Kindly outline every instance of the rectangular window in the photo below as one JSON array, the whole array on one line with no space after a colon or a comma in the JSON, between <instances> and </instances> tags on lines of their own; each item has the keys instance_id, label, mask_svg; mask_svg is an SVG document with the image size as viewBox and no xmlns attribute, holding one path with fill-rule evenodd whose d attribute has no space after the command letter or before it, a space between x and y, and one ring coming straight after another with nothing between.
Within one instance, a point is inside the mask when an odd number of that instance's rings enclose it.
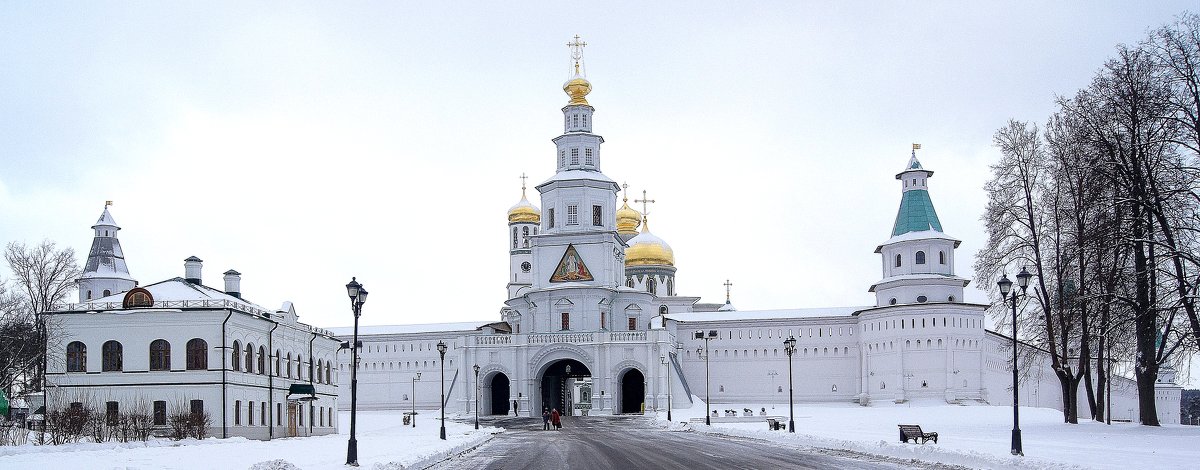
<instances>
[{"instance_id":1,"label":"rectangular window","mask_svg":"<svg viewBox=\"0 0 1200 470\"><path fill-rule=\"evenodd\" d=\"M566 150L561 150L560 153L559 163L559 167L565 167L566 165Z\"/></svg>"},{"instance_id":2,"label":"rectangular window","mask_svg":"<svg viewBox=\"0 0 1200 470\"><path fill-rule=\"evenodd\" d=\"M304 426L303 411L302 407L299 407L296 414L299 426Z\"/></svg>"},{"instance_id":3,"label":"rectangular window","mask_svg":"<svg viewBox=\"0 0 1200 470\"><path fill-rule=\"evenodd\" d=\"M589 148L588 148L586 149L585 150L585 164L589 166L593 166L594 165L593 154L593 149Z\"/></svg>"},{"instance_id":4,"label":"rectangular window","mask_svg":"<svg viewBox=\"0 0 1200 470\"><path fill-rule=\"evenodd\" d=\"M637 320L635 317L631 317L629 318L628 319L628 330L633 331L637 330Z\"/></svg>"},{"instance_id":5,"label":"rectangular window","mask_svg":"<svg viewBox=\"0 0 1200 470\"><path fill-rule=\"evenodd\" d=\"M555 209L553 208L549 208L548 211L548 228L553 228L555 225Z\"/></svg>"},{"instance_id":6,"label":"rectangular window","mask_svg":"<svg viewBox=\"0 0 1200 470\"><path fill-rule=\"evenodd\" d=\"M579 163L579 150L578 148L574 148L570 150L571 160L571 165L578 165Z\"/></svg>"},{"instance_id":7,"label":"rectangular window","mask_svg":"<svg viewBox=\"0 0 1200 470\"><path fill-rule=\"evenodd\" d=\"M254 423L254 406L253 402L248 402L247 424L252 426Z\"/></svg>"},{"instance_id":8,"label":"rectangular window","mask_svg":"<svg viewBox=\"0 0 1200 470\"><path fill-rule=\"evenodd\" d=\"M578 225L578 206L574 205L569 205L567 208L567 225Z\"/></svg>"},{"instance_id":9,"label":"rectangular window","mask_svg":"<svg viewBox=\"0 0 1200 470\"><path fill-rule=\"evenodd\" d=\"M606 329L606 312L601 312L600 315L600 329Z\"/></svg>"},{"instance_id":10,"label":"rectangular window","mask_svg":"<svg viewBox=\"0 0 1200 470\"><path fill-rule=\"evenodd\" d=\"M276 411L276 425L282 425L282 404L277 403L276 406L277 406Z\"/></svg>"},{"instance_id":11,"label":"rectangular window","mask_svg":"<svg viewBox=\"0 0 1200 470\"><path fill-rule=\"evenodd\" d=\"M202 415L204 412L204 405L203 400L195 400L190 400L190 413L195 416Z\"/></svg>"},{"instance_id":12,"label":"rectangular window","mask_svg":"<svg viewBox=\"0 0 1200 470\"><path fill-rule=\"evenodd\" d=\"M598 205L593 205L593 212L592 216L593 220L593 226L603 226L602 217L602 206Z\"/></svg>"},{"instance_id":13,"label":"rectangular window","mask_svg":"<svg viewBox=\"0 0 1200 470\"><path fill-rule=\"evenodd\" d=\"M235 400L234 409L234 425L241 425L241 404L240 400Z\"/></svg>"},{"instance_id":14,"label":"rectangular window","mask_svg":"<svg viewBox=\"0 0 1200 470\"><path fill-rule=\"evenodd\" d=\"M118 402L114 401L107 401L106 404L106 424L109 426L118 426L118 414L119 416Z\"/></svg>"},{"instance_id":15,"label":"rectangular window","mask_svg":"<svg viewBox=\"0 0 1200 470\"><path fill-rule=\"evenodd\" d=\"M270 425L267 417L267 410L268 408L266 402L260 402L260 420L259 422L263 425Z\"/></svg>"},{"instance_id":16,"label":"rectangular window","mask_svg":"<svg viewBox=\"0 0 1200 470\"><path fill-rule=\"evenodd\" d=\"M153 425L160 426L166 425L166 401L153 401Z\"/></svg>"},{"instance_id":17,"label":"rectangular window","mask_svg":"<svg viewBox=\"0 0 1200 470\"><path fill-rule=\"evenodd\" d=\"M326 426L325 425L325 414L324 407L320 407L319 412L320 419L319 424L322 427Z\"/></svg>"},{"instance_id":18,"label":"rectangular window","mask_svg":"<svg viewBox=\"0 0 1200 470\"><path fill-rule=\"evenodd\" d=\"M570 330L569 320L570 320L569 316L569 312L561 312L561 330Z\"/></svg>"}]
</instances>

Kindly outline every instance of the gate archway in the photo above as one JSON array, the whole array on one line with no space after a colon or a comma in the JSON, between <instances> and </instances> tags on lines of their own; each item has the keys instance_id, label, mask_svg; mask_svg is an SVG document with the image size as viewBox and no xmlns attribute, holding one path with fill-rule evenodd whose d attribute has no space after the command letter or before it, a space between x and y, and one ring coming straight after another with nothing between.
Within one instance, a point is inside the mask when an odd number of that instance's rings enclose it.
<instances>
[{"instance_id":1,"label":"gate archway","mask_svg":"<svg viewBox=\"0 0 1200 470\"><path fill-rule=\"evenodd\" d=\"M504 373L496 372L489 381L490 395L490 414L495 415L506 415L509 413L510 380Z\"/></svg>"},{"instance_id":2,"label":"gate archway","mask_svg":"<svg viewBox=\"0 0 1200 470\"><path fill-rule=\"evenodd\" d=\"M645 396L645 378L641 371L631 368L622 373L619 378L621 394L620 403L620 413L643 413L643 408Z\"/></svg>"},{"instance_id":3,"label":"gate archway","mask_svg":"<svg viewBox=\"0 0 1200 470\"><path fill-rule=\"evenodd\" d=\"M550 410L557 409L562 414L568 416L574 415L575 404L581 400L587 400L591 397L576 396L575 389L575 379L583 379L591 377L590 369L578 360L572 359L562 359L549 364L543 373L540 381L541 389L541 408ZM540 415L540 410L534 410L536 415Z\"/></svg>"}]
</instances>

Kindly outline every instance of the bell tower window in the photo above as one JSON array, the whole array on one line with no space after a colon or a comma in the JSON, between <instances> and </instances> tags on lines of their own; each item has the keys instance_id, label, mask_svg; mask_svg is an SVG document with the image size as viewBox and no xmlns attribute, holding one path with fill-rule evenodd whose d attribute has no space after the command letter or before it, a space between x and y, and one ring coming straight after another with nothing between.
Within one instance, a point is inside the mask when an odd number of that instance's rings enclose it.
<instances>
[{"instance_id":1,"label":"bell tower window","mask_svg":"<svg viewBox=\"0 0 1200 470\"><path fill-rule=\"evenodd\" d=\"M593 226L603 226L602 219L602 206L598 205L593 205L593 212L592 216L593 220Z\"/></svg>"},{"instance_id":2,"label":"bell tower window","mask_svg":"<svg viewBox=\"0 0 1200 470\"><path fill-rule=\"evenodd\" d=\"M567 210L567 225L578 225L578 206L574 205L568 205Z\"/></svg>"},{"instance_id":3,"label":"bell tower window","mask_svg":"<svg viewBox=\"0 0 1200 470\"><path fill-rule=\"evenodd\" d=\"M924 251L917 251L915 257L915 264L925 264L926 262L926 256Z\"/></svg>"},{"instance_id":4,"label":"bell tower window","mask_svg":"<svg viewBox=\"0 0 1200 470\"><path fill-rule=\"evenodd\" d=\"M579 165L579 150L578 148L574 148L570 150L571 161L571 165Z\"/></svg>"},{"instance_id":5,"label":"bell tower window","mask_svg":"<svg viewBox=\"0 0 1200 470\"><path fill-rule=\"evenodd\" d=\"M945 253L944 251L939 251L939 263L942 264L946 264Z\"/></svg>"},{"instance_id":6,"label":"bell tower window","mask_svg":"<svg viewBox=\"0 0 1200 470\"><path fill-rule=\"evenodd\" d=\"M895 262L894 266L897 267L901 267L902 263L902 256L898 253L895 257Z\"/></svg>"}]
</instances>

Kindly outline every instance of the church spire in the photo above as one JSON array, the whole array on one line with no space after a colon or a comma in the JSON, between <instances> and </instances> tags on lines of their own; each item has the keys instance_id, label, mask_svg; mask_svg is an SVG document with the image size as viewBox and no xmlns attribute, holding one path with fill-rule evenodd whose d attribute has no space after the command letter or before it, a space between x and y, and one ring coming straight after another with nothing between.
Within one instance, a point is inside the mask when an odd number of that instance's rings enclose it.
<instances>
[{"instance_id":1,"label":"church spire","mask_svg":"<svg viewBox=\"0 0 1200 470\"><path fill-rule=\"evenodd\" d=\"M909 161L904 170L896 175L896 179L902 181L902 198L899 210L893 227L892 236L897 236L905 233L934 230L942 233L943 230L929 195L927 182L934 172L924 169L914 153L922 146L914 142L912 146L912 154Z\"/></svg>"},{"instance_id":2,"label":"church spire","mask_svg":"<svg viewBox=\"0 0 1200 470\"><path fill-rule=\"evenodd\" d=\"M587 43L580 40L580 36L576 35L573 41L567 44L571 51L571 57L573 65L573 72L570 79L563 86L563 90L571 98L567 106L575 106L577 105L590 106L586 99L586 95L590 93L592 89L590 82L586 78L586 68L583 64L583 48L587 46Z\"/></svg>"},{"instance_id":3,"label":"church spire","mask_svg":"<svg viewBox=\"0 0 1200 470\"><path fill-rule=\"evenodd\" d=\"M79 301L83 302L127 291L136 285L127 268L117 234L120 229L108 209L112 205L112 201L106 201L103 211L95 224L91 227L94 231L94 237L83 272L77 283L79 290Z\"/></svg>"}]
</instances>

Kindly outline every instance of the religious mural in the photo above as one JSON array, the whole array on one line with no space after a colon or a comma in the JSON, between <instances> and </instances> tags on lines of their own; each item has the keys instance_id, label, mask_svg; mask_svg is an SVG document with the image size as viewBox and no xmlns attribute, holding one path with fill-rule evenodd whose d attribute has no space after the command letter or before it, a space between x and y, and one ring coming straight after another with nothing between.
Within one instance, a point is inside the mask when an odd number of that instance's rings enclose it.
<instances>
[{"instance_id":1,"label":"religious mural","mask_svg":"<svg viewBox=\"0 0 1200 470\"><path fill-rule=\"evenodd\" d=\"M565 282L592 281L594 279L589 270L580 258L576 250L572 245L568 245L565 253L551 277L549 282Z\"/></svg>"}]
</instances>

